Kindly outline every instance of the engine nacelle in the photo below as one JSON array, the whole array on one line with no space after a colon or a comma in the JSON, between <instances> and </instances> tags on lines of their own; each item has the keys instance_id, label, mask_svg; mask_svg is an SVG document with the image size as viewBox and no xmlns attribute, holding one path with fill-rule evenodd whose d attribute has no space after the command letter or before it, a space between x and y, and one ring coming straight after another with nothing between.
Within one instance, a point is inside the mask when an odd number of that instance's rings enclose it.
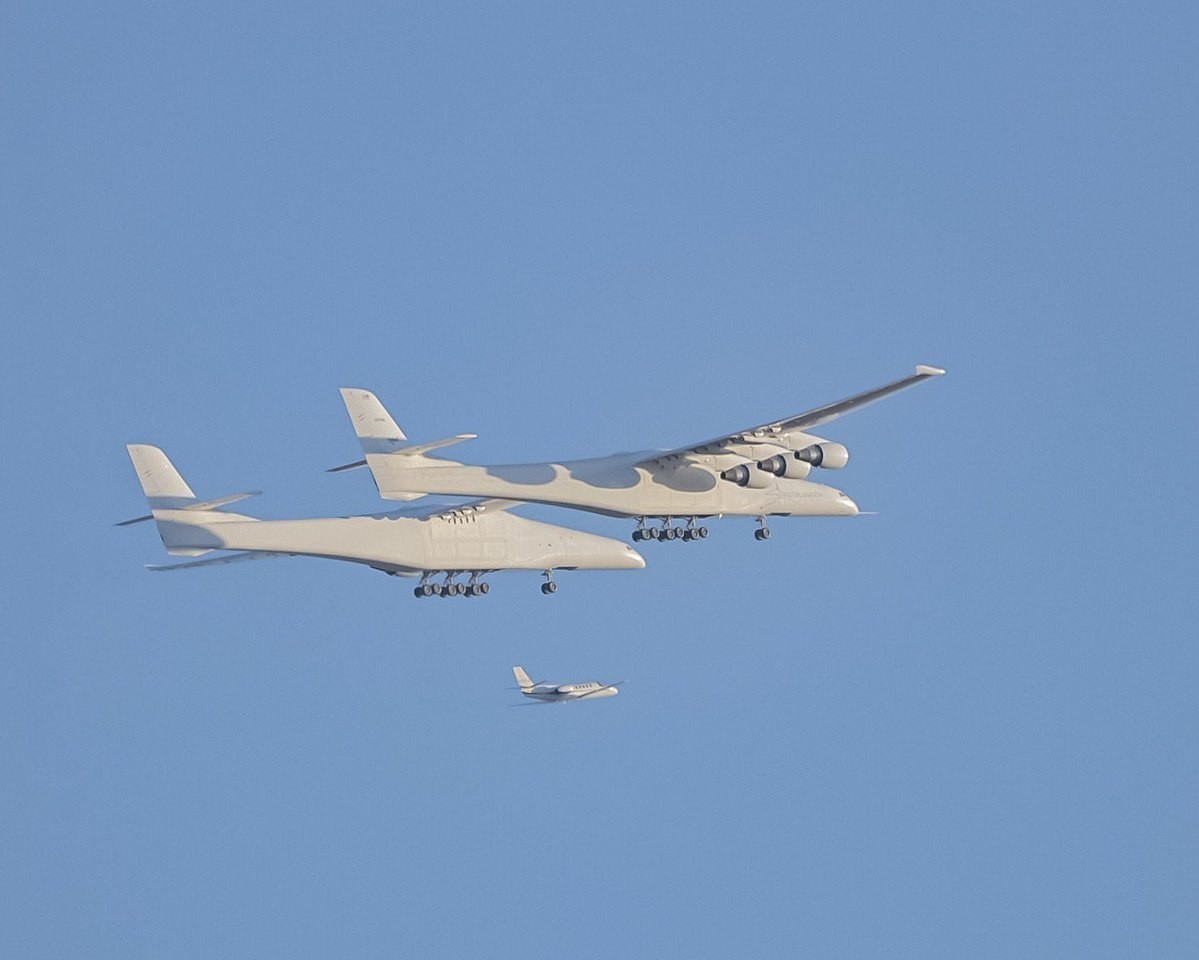
<instances>
[{"instance_id":1,"label":"engine nacelle","mask_svg":"<svg viewBox=\"0 0 1199 960\"><path fill-rule=\"evenodd\" d=\"M814 467L820 467L826 469L840 469L847 464L849 457L849 451L843 444L832 442L825 442L809 446L795 452L794 456L798 461L805 462Z\"/></svg>"},{"instance_id":2,"label":"engine nacelle","mask_svg":"<svg viewBox=\"0 0 1199 960\"><path fill-rule=\"evenodd\" d=\"M808 476L812 468L810 463L780 454L758 462L759 469L776 476L792 479L803 479Z\"/></svg>"},{"instance_id":3,"label":"engine nacelle","mask_svg":"<svg viewBox=\"0 0 1199 960\"><path fill-rule=\"evenodd\" d=\"M722 479L735 483L739 486L753 488L763 488L769 486L772 481L770 475L751 466L743 463L723 471L720 475Z\"/></svg>"}]
</instances>

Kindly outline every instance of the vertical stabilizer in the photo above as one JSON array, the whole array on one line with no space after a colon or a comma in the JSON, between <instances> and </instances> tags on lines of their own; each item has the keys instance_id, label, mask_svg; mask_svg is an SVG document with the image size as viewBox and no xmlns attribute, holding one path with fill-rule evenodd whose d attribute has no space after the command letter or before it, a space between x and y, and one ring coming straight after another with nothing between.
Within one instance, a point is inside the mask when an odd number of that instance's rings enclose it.
<instances>
[{"instance_id":1,"label":"vertical stabilizer","mask_svg":"<svg viewBox=\"0 0 1199 960\"><path fill-rule=\"evenodd\" d=\"M518 665L513 667L514 675L522 691L526 691L532 688L534 684L529 677L522 666Z\"/></svg>"},{"instance_id":2,"label":"vertical stabilizer","mask_svg":"<svg viewBox=\"0 0 1199 960\"><path fill-rule=\"evenodd\" d=\"M341 388L340 392L356 433L366 453L383 453L390 452L405 445L406 436L376 396L368 390L360 388Z\"/></svg>"},{"instance_id":3,"label":"vertical stabilizer","mask_svg":"<svg viewBox=\"0 0 1199 960\"><path fill-rule=\"evenodd\" d=\"M374 393L366 389L341 387L340 393L364 454L374 482L381 495L386 496L380 473L393 466L384 455L398 452L410 446L404 433ZM422 492L403 493L393 499L414 500L424 496ZM345 467L357 466L361 464L350 464Z\"/></svg>"},{"instance_id":4,"label":"vertical stabilizer","mask_svg":"<svg viewBox=\"0 0 1199 960\"><path fill-rule=\"evenodd\" d=\"M182 507L196 500L193 491L160 448L147 444L128 444L127 448L145 495L152 509L166 509Z\"/></svg>"},{"instance_id":5,"label":"vertical stabilizer","mask_svg":"<svg viewBox=\"0 0 1199 960\"><path fill-rule=\"evenodd\" d=\"M240 514L222 512L219 507L231 502L235 502L253 494L236 494L211 500L198 501L192 490L161 449L150 444L128 444L127 448L152 513L120 524L126 525L144 520L154 520L163 543L170 555L199 556L221 546L221 541L207 530L210 524L255 520Z\"/></svg>"}]
</instances>

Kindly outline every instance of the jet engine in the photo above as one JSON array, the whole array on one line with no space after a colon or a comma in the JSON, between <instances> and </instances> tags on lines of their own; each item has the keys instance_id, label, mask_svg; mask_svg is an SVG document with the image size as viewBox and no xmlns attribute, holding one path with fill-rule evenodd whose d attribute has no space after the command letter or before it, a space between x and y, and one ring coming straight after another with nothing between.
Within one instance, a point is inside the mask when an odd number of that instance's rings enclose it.
<instances>
[{"instance_id":1,"label":"jet engine","mask_svg":"<svg viewBox=\"0 0 1199 960\"><path fill-rule=\"evenodd\" d=\"M780 454L758 462L757 466L761 470L776 476L792 479L803 479L808 476L812 468L810 463L792 458Z\"/></svg>"},{"instance_id":2,"label":"jet engine","mask_svg":"<svg viewBox=\"0 0 1199 960\"><path fill-rule=\"evenodd\" d=\"M849 457L848 449L843 444L832 442L821 442L796 451L794 455L797 461L807 462L810 466L828 469L840 469L847 464Z\"/></svg>"},{"instance_id":3,"label":"jet engine","mask_svg":"<svg viewBox=\"0 0 1199 960\"><path fill-rule=\"evenodd\" d=\"M742 463L721 472L721 478L743 487L762 488L769 486L771 482L770 476L760 470L752 469L750 465Z\"/></svg>"}]
</instances>

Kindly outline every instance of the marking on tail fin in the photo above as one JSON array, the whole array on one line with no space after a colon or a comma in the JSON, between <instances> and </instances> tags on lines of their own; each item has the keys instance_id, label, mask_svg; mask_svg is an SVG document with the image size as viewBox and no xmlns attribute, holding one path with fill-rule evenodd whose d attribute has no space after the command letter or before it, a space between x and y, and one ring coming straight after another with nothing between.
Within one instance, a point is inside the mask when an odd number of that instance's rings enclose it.
<instances>
[{"instance_id":1,"label":"marking on tail fin","mask_svg":"<svg viewBox=\"0 0 1199 960\"><path fill-rule=\"evenodd\" d=\"M184 502L196 500L192 490L166 455L159 447L148 444L128 444L127 449L139 478L144 493L153 506L182 506ZM160 505L154 501L163 501Z\"/></svg>"},{"instance_id":2,"label":"marking on tail fin","mask_svg":"<svg viewBox=\"0 0 1199 960\"><path fill-rule=\"evenodd\" d=\"M340 392L357 436L362 439L405 441L406 436L379 400L371 391L360 388L348 388L342 387Z\"/></svg>"}]
</instances>

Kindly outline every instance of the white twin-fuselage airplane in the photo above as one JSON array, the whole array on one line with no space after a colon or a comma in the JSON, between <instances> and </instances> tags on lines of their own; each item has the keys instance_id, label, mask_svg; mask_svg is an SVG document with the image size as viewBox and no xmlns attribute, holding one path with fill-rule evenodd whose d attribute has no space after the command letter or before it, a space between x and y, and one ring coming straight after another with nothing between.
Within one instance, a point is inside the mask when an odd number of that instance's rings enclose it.
<instances>
[{"instance_id":1,"label":"white twin-fuselage airplane","mask_svg":"<svg viewBox=\"0 0 1199 960\"><path fill-rule=\"evenodd\" d=\"M527 697L544 702L565 702L614 696L619 693L620 682L605 685L595 681L559 684L541 681L533 682L521 665L513 666L513 672L522 694Z\"/></svg>"},{"instance_id":2,"label":"white twin-fuselage airplane","mask_svg":"<svg viewBox=\"0 0 1199 960\"><path fill-rule=\"evenodd\" d=\"M486 500L449 507L412 508L376 515L265 521L220 509L254 494L247 493L200 501L160 448L145 444L129 444L127 448L152 512L127 523L153 519L166 549L171 555L200 556L215 550L231 550L237 553L165 566L150 566L151 570L177 570L263 557L306 556L354 562L397 576L420 577L415 596L481 596L490 590L482 576L500 570L531 570L543 572L542 593L556 592L553 569L642 569L645 560L625 543L614 539L512 515L515 501ZM432 582L434 575L444 575L444 582ZM468 577L468 583L456 582L458 576Z\"/></svg>"},{"instance_id":3,"label":"white twin-fuselage airplane","mask_svg":"<svg viewBox=\"0 0 1199 960\"><path fill-rule=\"evenodd\" d=\"M672 450L638 452L584 460L485 466L428 456L430 451L476 436L471 433L425 443L411 443L375 395L362 388L342 388L341 393L366 459L333 470L368 465L383 499L408 500L427 494L494 497L568 507L610 516L637 518L633 539L694 540L706 537L708 529L696 523L705 516L745 515L758 517L757 540L768 538L767 516L850 516L859 513L857 504L839 489L807 479L814 469L839 469L849 461L847 447L807 432L852 410L945 372L938 368L920 364L912 375L833 403L793 416ZM671 525L675 518L687 520L685 529ZM646 526L649 519L661 519L661 527Z\"/></svg>"}]
</instances>

